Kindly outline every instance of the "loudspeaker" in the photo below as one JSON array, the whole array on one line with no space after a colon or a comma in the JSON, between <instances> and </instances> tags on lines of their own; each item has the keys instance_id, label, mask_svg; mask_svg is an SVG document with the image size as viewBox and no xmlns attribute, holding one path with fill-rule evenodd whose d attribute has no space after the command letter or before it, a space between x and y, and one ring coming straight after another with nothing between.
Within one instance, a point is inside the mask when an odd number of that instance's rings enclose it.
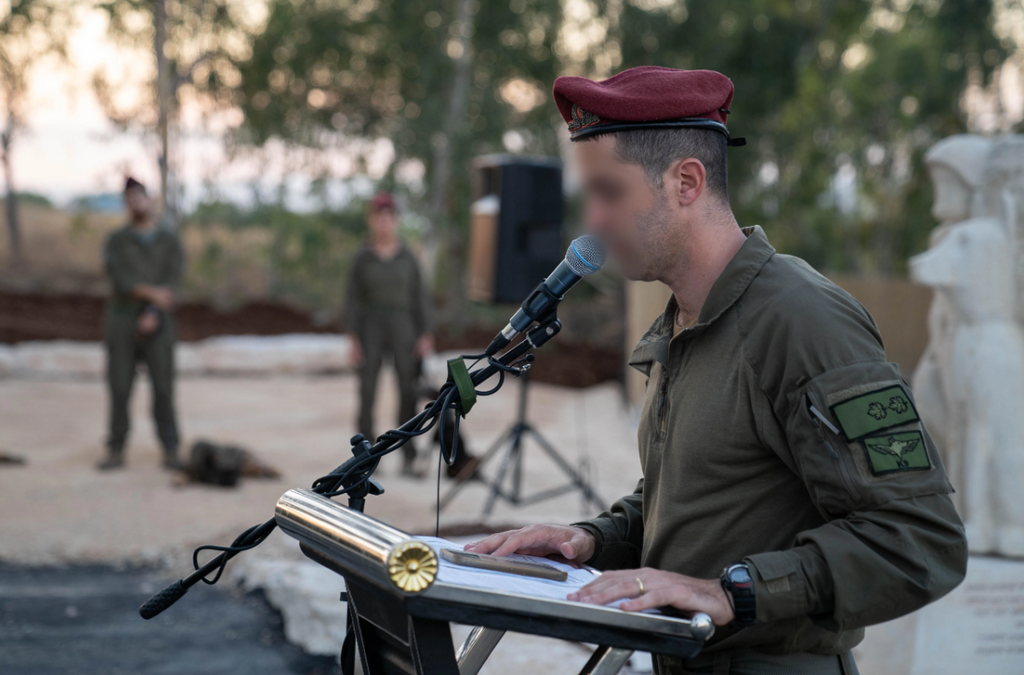
<instances>
[{"instance_id":1,"label":"loudspeaker","mask_svg":"<svg viewBox=\"0 0 1024 675\"><path fill-rule=\"evenodd\" d=\"M471 208L469 279L468 297L477 302L520 303L530 291L564 259L564 245L562 231L564 208L561 161L555 158L490 155L474 159L475 200Z\"/></svg>"}]
</instances>

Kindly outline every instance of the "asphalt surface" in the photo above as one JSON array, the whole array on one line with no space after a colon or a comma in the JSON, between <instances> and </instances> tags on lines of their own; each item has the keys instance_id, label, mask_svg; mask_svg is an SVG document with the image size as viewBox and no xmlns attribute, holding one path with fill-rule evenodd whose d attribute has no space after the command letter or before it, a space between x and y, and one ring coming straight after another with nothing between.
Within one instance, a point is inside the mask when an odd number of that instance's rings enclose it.
<instances>
[{"instance_id":1,"label":"asphalt surface","mask_svg":"<svg viewBox=\"0 0 1024 675\"><path fill-rule=\"evenodd\" d=\"M24 567L0 564L0 674L9 675L222 675L229 673L252 675L274 674L333 675L339 672L332 657L312 657L285 641L280 615L267 604L260 593L244 595L226 587L199 585L163 614L147 622L140 618L137 609L150 595L172 581L151 570L137 568L119 569L104 566Z\"/></svg>"}]
</instances>

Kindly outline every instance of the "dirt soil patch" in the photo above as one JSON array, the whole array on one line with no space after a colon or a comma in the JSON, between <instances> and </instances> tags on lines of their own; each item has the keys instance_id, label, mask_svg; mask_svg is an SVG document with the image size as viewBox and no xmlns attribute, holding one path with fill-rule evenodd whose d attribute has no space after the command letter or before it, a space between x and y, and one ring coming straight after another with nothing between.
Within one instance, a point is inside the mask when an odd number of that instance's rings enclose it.
<instances>
[{"instance_id":1,"label":"dirt soil patch","mask_svg":"<svg viewBox=\"0 0 1024 675\"><path fill-rule=\"evenodd\" d=\"M89 294L47 294L0 291L0 343L10 344L33 340L58 340L98 341L103 339L104 298ZM277 335L293 333L340 333L342 328L337 322L327 323L317 322L311 314L283 304L269 301L255 301L230 310L220 310L203 303L183 303L177 312L179 338L184 341L194 341L221 335ZM536 381L574 387L585 387L622 378L624 355L622 351L561 336L537 352L533 376ZM479 348L489 343L501 326L472 326L455 333L442 330L436 335L437 348L442 351Z\"/></svg>"}]
</instances>

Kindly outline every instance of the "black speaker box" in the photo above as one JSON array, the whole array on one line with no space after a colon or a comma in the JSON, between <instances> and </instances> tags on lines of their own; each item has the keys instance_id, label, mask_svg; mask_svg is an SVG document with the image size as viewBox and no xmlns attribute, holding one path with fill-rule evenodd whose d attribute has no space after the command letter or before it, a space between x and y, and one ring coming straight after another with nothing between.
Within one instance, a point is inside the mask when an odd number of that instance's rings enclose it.
<instances>
[{"instance_id":1,"label":"black speaker box","mask_svg":"<svg viewBox=\"0 0 1024 675\"><path fill-rule=\"evenodd\" d=\"M477 158L473 163L476 184L470 242L470 278L469 297L477 302L518 303L525 299L529 292L565 258L562 228L564 209L561 160L554 158L493 155Z\"/></svg>"}]
</instances>

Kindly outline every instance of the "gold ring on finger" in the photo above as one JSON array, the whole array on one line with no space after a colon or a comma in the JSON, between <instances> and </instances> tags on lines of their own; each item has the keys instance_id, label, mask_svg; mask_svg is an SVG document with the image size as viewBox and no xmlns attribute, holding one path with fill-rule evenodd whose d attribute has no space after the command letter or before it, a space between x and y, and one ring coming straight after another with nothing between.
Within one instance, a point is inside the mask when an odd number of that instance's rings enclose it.
<instances>
[{"instance_id":1,"label":"gold ring on finger","mask_svg":"<svg viewBox=\"0 0 1024 675\"><path fill-rule=\"evenodd\" d=\"M636 578L637 584L638 582L639 591L636 597L640 597L640 596L644 595L645 590L644 589L644 585L640 577Z\"/></svg>"}]
</instances>

